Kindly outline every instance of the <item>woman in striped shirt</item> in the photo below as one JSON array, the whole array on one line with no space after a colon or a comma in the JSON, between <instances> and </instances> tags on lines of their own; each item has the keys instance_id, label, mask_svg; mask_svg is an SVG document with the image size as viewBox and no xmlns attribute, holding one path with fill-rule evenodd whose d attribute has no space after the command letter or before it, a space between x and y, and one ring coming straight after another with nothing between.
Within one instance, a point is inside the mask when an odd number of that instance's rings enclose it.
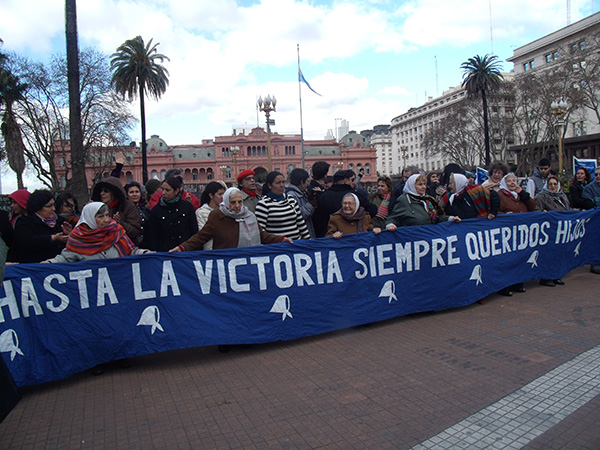
<instances>
[{"instance_id":1,"label":"woman in striped shirt","mask_svg":"<svg viewBox=\"0 0 600 450\"><path fill-rule=\"evenodd\" d=\"M280 172L274 171L267 175L265 184L263 186L263 197L257 204L255 212L259 225L266 231L273 234L282 235L293 240L300 239L310 239L308 228L303 218L298 205L296 201L285 193L285 177Z\"/></svg>"}]
</instances>

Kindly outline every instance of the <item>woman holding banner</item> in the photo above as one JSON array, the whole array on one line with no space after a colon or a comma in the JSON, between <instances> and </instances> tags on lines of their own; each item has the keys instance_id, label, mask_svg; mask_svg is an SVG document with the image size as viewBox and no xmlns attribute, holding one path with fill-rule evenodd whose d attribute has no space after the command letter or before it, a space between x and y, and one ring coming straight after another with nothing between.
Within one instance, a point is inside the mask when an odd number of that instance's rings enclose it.
<instances>
[{"instance_id":1,"label":"woman holding banner","mask_svg":"<svg viewBox=\"0 0 600 450\"><path fill-rule=\"evenodd\" d=\"M500 184L499 196L501 201L500 212L504 214L529 212L534 211L536 207L536 202L528 193L519 186L515 175L511 172L504 176ZM521 293L526 291L524 287L523 283L518 283L501 289L498 293L505 296L512 296L515 291Z\"/></svg>"},{"instance_id":2,"label":"woman holding banner","mask_svg":"<svg viewBox=\"0 0 600 450\"><path fill-rule=\"evenodd\" d=\"M333 236L336 240L340 238L345 234L350 234L354 233L372 231L376 234L381 233L381 228L373 226L370 215L364 209L360 204L358 197L352 193L346 193L342 200L342 208L336 212L332 214L328 223L328 230L325 237Z\"/></svg>"},{"instance_id":3,"label":"woman holding banner","mask_svg":"<svg viewBox=\"0 0 600 450\"><path fill-rule=\"evenodd\" d=\"M570 209L570 203L566 195L562 190L557 176L551 174L547 179L542 191L535 197L536 209L540 211L564 211Z\"/></svg>"},{"instance_id":4,"label":"woman holding banner","mask_svg":"<svg viewBox=\"0 0 600 450\"><path fill-rule=\"evenodd\" d=\"M206 223L201 230L180 245L173 248L168 252L176 252L189 251L201 249L206 242L213 240L213 249L222 249L254 246L265 244L284 242L293 242L289 238L268 233L261 228L255 216L243 203L241 191L237 188L231 187L223 195L223 202L211 212Z\"/></svg>"},{"instance_id":5,"label":"woman holding banner","mask_svg":"<svg viewBox=\"0 0 600 450\"><path fill-rule=\"evenodd\" d=\"M465 175L458 173L452 173L450 176L449 188L452 195L445 194L441 199L440 204L447 215L457 216L462 219L481 218L487 218L489 221L497 216L500 206L500 199L498 195L495 191L490 191L480 185L468 185L468 180Z\"/></svg>"},{"instance_id":6,"label":"woman holding banner","mask_svg":"<svg viewBox=\"0 0 600 450\"><path fill-rule=\"evenodd\" d=\"M64 250L56 256L43 262L56 263L71 262L110 258L147 253L151 251L137 248L127 235L125 229L110 217L108 205L101 202L92 202L84 206L80 220L69 236Z\"/></svg>"},{"instance_id":7,"label":"woman holding banner","mask_svg":"<svg viewBox=\"0 0 600 450\"><path fill-rule=\"evenodd\" d=\"M440 222L450 221L461 222L461 217L445 215L436 200L432 197L426 194L427 188L427 179L426 175L414 174L409 177L404 186L402 194L395 203L394 208L387 218L386 223L386 229L390 231L395 231L397 227L436 224Z\"/></svg>"}]
</instances>

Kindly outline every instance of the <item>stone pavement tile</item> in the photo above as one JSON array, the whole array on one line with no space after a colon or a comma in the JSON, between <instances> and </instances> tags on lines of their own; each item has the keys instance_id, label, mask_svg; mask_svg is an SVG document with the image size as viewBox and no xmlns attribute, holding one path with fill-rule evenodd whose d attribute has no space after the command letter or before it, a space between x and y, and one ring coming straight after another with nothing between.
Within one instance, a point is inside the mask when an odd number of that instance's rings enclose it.
<instances>
[{"instance_id":1,"label":"stone pavement tile","mask_svg":"<svg viewBox=\"0 0 600 450\"><path fill-rule=\"evenodd\" d=\"M409 448L426 440L497 401L586 350L600 344L600 304L596 292L599 278L580 268L563 277L568 285L550 289L533 282L526 283L529 292L509 298L491 295L485 305L476 305L432 314L418 314L361 327L293 341L233 348L227 355L218 353L215 347L195 348L133 358L133 367L124 370L110 364L103 376L94 377L86 372L61 381L23 389L23 400L0 426L0 448ZM587 438L596 443L599 435L590 429L599 419L600 404L594 399L529 445L562 444L571 432L582 446ZM575 416L588 425L579 429L579 421L570 422Z\"/></svg>"}]
</instances>

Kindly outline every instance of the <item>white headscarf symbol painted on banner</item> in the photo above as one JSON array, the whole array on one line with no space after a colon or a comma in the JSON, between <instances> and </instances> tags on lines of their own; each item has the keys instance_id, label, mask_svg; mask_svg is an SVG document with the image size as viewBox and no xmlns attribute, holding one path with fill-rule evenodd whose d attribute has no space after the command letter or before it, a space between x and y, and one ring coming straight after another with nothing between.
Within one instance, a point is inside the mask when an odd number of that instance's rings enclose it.
<instances>
[{"instance_id":1,"label":"white headscarf symbol painted on banner","mask_svg":"<svg viewBox=\"0 0 600 450\"><path fill-rule=\"evenodd\" d=\"M580 250L581 242L579 242L574 250L574 257L579 256Z\"/></svg>"},{"instance_id":2,"label":"white headscarf symbol painted on banner","mask_svg":"<svg viewBox=\"0 0 600 450\"><path fill-rule=\"evenodd\" d=\"M384 297L388 297L389 301L387 302L391 304L392 300L398 300L396 295L395 294L395 284L393 280L388 280L383 286L379 295L379 298Z\"/></svg>"},{"instance_id":3,"label":"white headscarf symbol painted on banner","mask_svg":"<svg viewBox=\"0 0 600 450\"><path fill-rule=\"evenodd\" d=\"M17 333L12 329L8 329L0 335L0 352L11 352L11 361L14 359L17 353L24 357L23 352L19 348L19 343Z\"/></svg>"},{"instance_id":4,"label":"white headscarf symbol painted on banner","mask_svg":"<svg viewBox=\"0 0 600 450\"><path fill-rule=\"evenodd\" d=\"M157 306L149 306L143 311L137 326L143 325L147 326L151 326L151 335L158 329L163 332L165 331L160 324L160 314L159 310Z\"/></svg>"},{"instance_id":5,"label":"white headscarf symbol painted on banner","mask_svg":"<svg viewBox=\"0 0 600 450\"><path fill-rule=\"evenodd\" d=\"M535 250L531 255L528 260L527 263L528 263L532 264L531 268L539 266L538 265L537 263L539 255L539 251L537 250Z\"/></svg>"},{"instance_id":6,"label":"white headscarf symbol painted on banner","mask_svg":"<svg viewBox=\"0 0 600 450\"><path fill-rule=\"evenodd\" d=\"M476 282L476 286L480 284L484 284L482 282L482 270L481 265L476 265L473 269L472 273L469 280L477 281Z\"/></svg>"},{"instance_id":7,"label":"white headscarf symbol painted on banner","mask_svg":"<svg viewBox=\"0 0 600 450\"><path fill-rule=\"evenodd\" d=\"M290 311L290 306L291 306L289 297L286 295L280 295L275 301L269 313L282 313L282 322L288 317L293 318L293 317Z\"/></svg>"}]
</instances>

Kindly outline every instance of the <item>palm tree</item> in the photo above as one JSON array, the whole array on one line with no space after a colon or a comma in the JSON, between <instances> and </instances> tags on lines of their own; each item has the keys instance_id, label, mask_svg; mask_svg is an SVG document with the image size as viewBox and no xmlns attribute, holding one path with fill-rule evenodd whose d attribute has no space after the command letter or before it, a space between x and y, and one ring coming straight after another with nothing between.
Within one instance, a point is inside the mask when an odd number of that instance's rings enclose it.
<instances>
[{"instance_id":1,"label":"palm tree","mask_svg":"<svg viewBox=\"0 0 600 450\"><path fill-rule=\"evenodd\" d=\"M169 61L169 58L157 52L158 43L153 45L151 39L146 46L140 35L123 43L112 56L111 63L111 69L113 73L112 82L118 94L122 94L124 99L127 94L131 102L138 94L140 98L142 143L142 160L143 182L146 183L148 179L146 144L145 111L144 97L146 93L158 100L166 90L169 82L167 69L160 64L165 60Z\"/></svg>"},{"instance_id":2,"label":"palm tree","mask_svg":"<svg viewBox=\"0 0 600 450\"><path fill-rule=\"evenodd\" d=\"M503 77L500 71L501 67L496 55L485 55L483 58L478 55L469 59L460 66L464 70L462 87L466 88L467 93L470 97L481 95L483 107L484 136L485 140L485 158L486 166L490 166L490 146L488 116L487 97L488 92L496 90L502 83Z\"/></svg>"},{"instance_id":3,"label":"palm tree","mask_svg":"<svg viewBox=\"0 0 600 450\"><path fill-rule=\"evenodd\" d=\"M5 108L2 117L2 123L0 127L5 146L6 153L10 167L16 173L18 189L24 188L23 178L23 174L25 167L25 147L23 141L20 127L16 119L16 114L13 108L15 103L24 99L24 94L27 88L26 84L20 83L19 78L3 67L0 71L0 107Z\"/></svg>"}]
</instances>

